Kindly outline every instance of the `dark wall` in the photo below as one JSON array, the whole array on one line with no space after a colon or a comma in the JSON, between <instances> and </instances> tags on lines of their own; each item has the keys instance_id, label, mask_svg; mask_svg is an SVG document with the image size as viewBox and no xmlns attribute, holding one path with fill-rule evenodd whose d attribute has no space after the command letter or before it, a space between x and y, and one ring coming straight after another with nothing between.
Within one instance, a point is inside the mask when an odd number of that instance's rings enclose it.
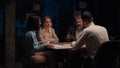
<instances>
[{"instance_id":1,"label":"dark wall","mask_svg":"<svg viewBox=\"0 0 120 68\"><path fill-rule=\"evenodd\" d=\"M102 24L106 26L108 28L110 36L111 35L120 35L119 32L120 34L120 29L117 29L120 27L120 23L118 17L119 19L119 14L120 12L118 12L118 8L119 9L116 1L112 0L111 2L111 0L103 2L103 1L104 0L100 1L100 5L99 14L100 18L99 16L99 22L104 22Z\"/></svg>"},{"instance_id":2,"label":"dark wall","mask_svg":"<svg viewBox=\"0 0 120 68\"><path fill-rule=\"evenodd\" d=\"M120 19L120 14L118 4L118 2L114 0L87 0L88 4L88 9L93 13L95 24L101 25L106 27L108 31L110 37L111 36L116 37L120 36L120 28L119 30L120 25L120 21L119 17Z\"/></svg>"},{"instance_id":3,"label":"dark wall","mask_svg":"<svg viewBox=\"0 0 120 68\"><path fill-rule=\"evenodd\" d=\"M73 19L73 10L69 10L61 9L59 13L60 13L60 20L59 18L60 22L59 26L58 29L59 27L59 32L60 32L58 36L59 36L60 41L65 42L65 38L69 27L72 25Z\"/></svg>"},{"instance_id":4,"label":"dark wall","mask_svg":"<svg viewBox=\"0 0 120 68\"><path fill-rule=\"evenodd\" d=\"M3 64L4 63L4 59L5 51L4 41L3 28L3 19L4 15L3 17L4 11L2 6L0 6L0 64Z\"/></svg>"},{"instance_id":5,"label":"dark wall","mask_svg":"<svg viewBox=\"0 0 120 68\"><path fill-rule=\"evenodd\" d=\"M48 16L50 16L53 22L53 28L55 28L55 31L58 36L59 36L61 41L62 41L61 36L64 36L62 37L63 39L65 34L62 33L65 32L66 32L69 25L69 23L73 22L72 21L73 11L76 7L76 1L78 0L17 0L16 11L16 29L17 27L16 32L17 34L15 35L20 36L26 33L24 33L24 28L23 28L26 22L25 23L26 13L27 13L32 10L32 6L34 2L35 3L40 4L40 8L42 8L41 11L41 18L42 18L47 15ZM62 27L64 28L61 28Z\"/></svg>"}]
</instances>

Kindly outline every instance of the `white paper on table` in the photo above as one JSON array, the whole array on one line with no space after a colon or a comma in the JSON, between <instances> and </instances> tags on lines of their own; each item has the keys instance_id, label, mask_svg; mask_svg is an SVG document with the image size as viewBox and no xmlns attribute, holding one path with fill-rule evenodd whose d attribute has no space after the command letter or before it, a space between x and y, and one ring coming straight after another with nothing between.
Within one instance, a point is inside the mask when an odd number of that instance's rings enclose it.
<instances>
[{"instance_id":1,"label":"white paper on table","mask_svg":"<svg viewBox=\"0 0 120 68\"><path fill-rule=\"evenodd\" d=\"M71 49L72 48L71 44L67 43L69 44L66 43L64 44L55 44L53 45L53 49Z\"/></svg>"}]
</instances>

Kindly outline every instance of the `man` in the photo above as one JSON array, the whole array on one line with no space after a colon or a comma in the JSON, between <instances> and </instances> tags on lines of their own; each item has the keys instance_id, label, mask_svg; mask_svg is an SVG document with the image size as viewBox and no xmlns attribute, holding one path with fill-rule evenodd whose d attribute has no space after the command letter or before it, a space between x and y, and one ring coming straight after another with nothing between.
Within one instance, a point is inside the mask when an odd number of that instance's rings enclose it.
<instances>
[{"instance_id":1,"label":"man","mask_svg":"<svg viewBox=\"0 0 120 68\"><path fill-rule=\"evenodd\" d=\"M79 15L75 17L76 24L76 28L72 27L69 28L68 33L66 37L66 41L74 41L80 37L83 30L83 23L81 17L81 15Z\"/></svg>"},{"instance_id":2,"label":"man","mask_svg":"<svg viewBox=\"0 0 120 68\"><path fill-rule=\"evenodd\" d=\"M93 58L94 58L94 56L97 50L100 46L101 44L107 41L109 41L109 39L107 31L105 27L96 25L94 24L92 16L90 12L88 11L84 11L81 17L83 21L83 25L85 28L82 33L81 37L74 42L72 42L72 45L74 49L79 49L84 45L86 45L87 50L90 57Z\"/></svg>"},{"instance_id":3,"label":"man","mask_svg":"<svg viewBox=\"0 0 120 68\"><path fill-rule=\"evenodd\" d=\"M84 11L82 15L81 14L81 18L83 22L83 27L85 27L85 28L82 32L81 36L75 41L72 42L71 46L72 46L74 51L76 52L74 54L73 52L73 57L69 57L68 55L69 61L70 62L68 62L70 66L69 66L70 68L74 67L78 68L76 67L78 64L80 68L81 64L85 67L83 68L92 68L92 61L93 63L92 59L94 58L96 52L102 43L107 42L105 41L109 41L109 39L107 31L105 27L96 25L94 24L92 16L90 12L88 11ZM84 51L83 52L83 47L84 45L86 50ZM70 55L72 55L71 53ZM88 52L85 52L86 51Z\"/></svg>"}]
</instances>

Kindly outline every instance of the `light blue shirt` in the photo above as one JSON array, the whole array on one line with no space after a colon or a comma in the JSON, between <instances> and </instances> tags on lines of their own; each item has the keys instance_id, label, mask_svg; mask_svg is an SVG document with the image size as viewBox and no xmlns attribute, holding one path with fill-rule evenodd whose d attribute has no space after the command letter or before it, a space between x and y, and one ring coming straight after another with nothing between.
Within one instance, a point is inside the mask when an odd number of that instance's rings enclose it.
<instances>
[{"instance_id":1,"label":"light blue shirt","mask_svg":"<svg viewBox=\"0 0 120 68\"><path fill-rule=\"evenodd\" d=\"M24 46L25 49L24 49L26 53L32 53L36 51L40 51L46 48L48 46L42 45L44 44L39 44L37 36L36 32L37 33L36 31L28 31L26 34L25 39L24 43L25 41L25 46L24 44L25 48Z\"/></svg>"}]
</instances>

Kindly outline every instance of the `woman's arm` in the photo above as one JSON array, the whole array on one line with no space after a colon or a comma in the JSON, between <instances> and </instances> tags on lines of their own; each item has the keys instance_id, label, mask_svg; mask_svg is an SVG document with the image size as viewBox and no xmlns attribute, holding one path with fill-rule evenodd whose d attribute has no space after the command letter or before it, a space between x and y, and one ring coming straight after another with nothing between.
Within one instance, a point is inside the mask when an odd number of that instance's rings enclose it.
<instances>
[{"instance_id":1,"label":"woman's arm","mask_svg":"<svg viewBox=\"0 0 120 68\"><path fill-rule=\"evenodd\" d=\"M51 30L52 34L52 38L50 39L49 40L50 43L58 43L59 41L59 40L56 34L54 29L52 28Z\"/></svg>"}]
</instances>

